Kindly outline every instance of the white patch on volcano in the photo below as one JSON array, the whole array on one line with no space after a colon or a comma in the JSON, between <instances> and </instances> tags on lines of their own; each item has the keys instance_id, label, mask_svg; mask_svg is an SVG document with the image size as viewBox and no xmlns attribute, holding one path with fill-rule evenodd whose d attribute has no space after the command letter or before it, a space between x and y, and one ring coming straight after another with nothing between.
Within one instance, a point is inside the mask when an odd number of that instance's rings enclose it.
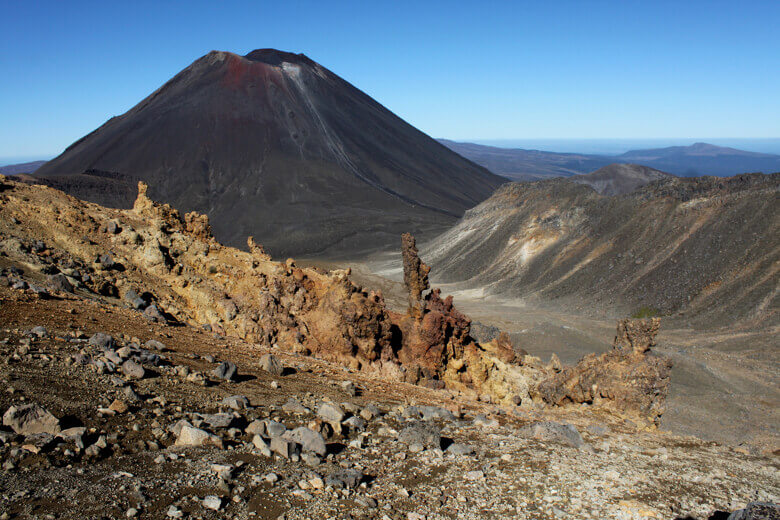
<instances>
[{"instance_id":1,"label":"white patch on volcano","mask_svg":"<svg viewBox=\"0 0 780 520\"><path fill-rule=\"evenodd\" d=\"M283 62L281 67L284 72L290 76L295 78L296 84L301 72L301 67L296 64L285 62Z\"/></svg>"},{"instance_id":2,"label":"white patch on volcano","mask_svg":"<svg viewBox=\"0 0 780 520\"><path fill-rule=\"evenodd\" d=\"M328 126L318 110L310 94L301 74L301 67L290 63L284 62L281 67L297 88L305 105L310 113L315 122L320 128L326 144L336 159L344 168L352 173L357 177L375 188L394 197L398 196L362 174L359 169L346 152L343 144L338 137Z\"/></svg>"}]
</instances>

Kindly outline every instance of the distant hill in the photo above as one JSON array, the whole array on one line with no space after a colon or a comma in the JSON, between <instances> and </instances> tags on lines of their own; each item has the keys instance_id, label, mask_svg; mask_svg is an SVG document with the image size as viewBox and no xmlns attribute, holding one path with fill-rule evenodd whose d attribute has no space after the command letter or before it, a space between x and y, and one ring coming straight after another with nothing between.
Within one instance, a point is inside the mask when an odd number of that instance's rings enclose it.
<instances>
[{"instance_id":1,"label":"distant hill","mask_svg":"<svg viewBox=\"0 0 780 520\"><path fill-rule=\"evenodd\" d=\"M672 173L681 176L699 176L703 175L726 176L742 173L758 172L771 173L780 171L780 155L766 154L746 151L725 147L721 147L705 143L698 143L688 146L677 146L657 149L637 150L627 152L619 156L612 162L625 162L638 163Z\"/></svg>"},{"instance_id":2,"label":"distant hill","mask_svg":"<svg viewBox=\"0 0 780 520\"><path fill-rule=\"evenodd\" d=\"M635 164L610 164L588 174L571 176L570 181L591 186L599 194L610 196L629 193L651 182L674 176L652 168Z\"/></svg>"},{"instance_id":3,"label":"distant hill","mask_svg":"<svg viewBox=\"0 0 780 520\"><path fill-rule=\"evenodd\" d=\"M755 172L772 173L780 171L780 155L766 154L745 151L703 143L665 148L631 151L615 156L549 152L533 150L503 148L439 139L443 144L454 151L500 175L519 181L527 181L555 177L564 177L588 173L613 163L627 163L640 164L679 176L699 176L703 175L724 176Z\"/></svg>"},{"instance_id":4,"label":"distant hill","mask_svg":"<svg viewBox=\"0 0 780 520\"><path fill-rule=\"evenodd\" d=\"M607 161L604 157L595 155L550 152L535 150L513 149L481 145L472 143L457 142L445 139L438 140L452 150L495 173L514 180L523 181L530 181L556 177L566 177L578 174L591 172L614 161Z\"/></svg>"},{"instance_id":5,"label":"distant hill","mask_svg":"<svg viewBox=\"0 0 780 520\"><path fill-rule=\"evenodd\" d=\"M608 197L565 179L505 184L491 198L467 212L457 225L420 249L422 258L432 266L438 282L458 282L464 289L480 288L487 294L523 299L534 298L547 303L557 302L578 311L606 310L625 315L644 309L664 315L684 314L695 326L722 326L738 322L760 322L777 319L780 252L778 198L780 175L747 174L728 178L707 177L685 178L666 176L628 194Z\"/></svg>"},{"instance_id":6,"label":"distant hill","mask_svg":"<svg viewBox=\"0 0 780 520\"><path fill-rule=\"evenodd\" d=\"M209 214L216 238L230 245L244 247L250 234L274 256L329 255L352 254L396 243L401 232L434 233L454 223L467 210L488 197L505 180L455 153L393 114L386 108L326 68L303 55L263 48L243 56L215 50L201 57L123 115L114 118L76 142L36 172L38 178L81 199L128 208L136 196L136 181L147 181L151 197L167 201L177 208Z\"/></svg>"},{"instance_id":7,"label":"distant hill","mask_svg":"<svg viewBox=\"0 0 780 520\"><path fill-rule=\"evenodd\" d=\"M9 175L28 174L33 173L48 161L33 161L31 162L13 164L2 166L0 166L0 174L5 175Z\"/></svg>"}]
</instances>

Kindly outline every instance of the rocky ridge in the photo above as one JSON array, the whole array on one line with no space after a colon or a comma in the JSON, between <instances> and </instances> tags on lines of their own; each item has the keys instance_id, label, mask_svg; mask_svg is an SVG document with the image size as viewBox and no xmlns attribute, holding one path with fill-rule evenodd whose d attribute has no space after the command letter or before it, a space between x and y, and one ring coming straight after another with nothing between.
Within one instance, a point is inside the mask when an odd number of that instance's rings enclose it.
<instances>
[{"instance_id":1,"label":"rocky ridge","mask_svg":"<svg viewBox=\"0 0 780 520\"><path fill-rule=\"evenodd\" d=\"M141 184L133 210L113 210L80 201L52 189L0 179L1 317L4 325L2 377L3 443L2 508L22 517L43 512L69 517L68 506L80 492L88 497L84 507L130 517L220 517L342 515L397 518L486 517L550 518L568 514L586 518L634 518L702 515L744 507L752 498L775 502L776 474L762 459L721 446L659 434L653 427L666 384L664 366L646 352L659 325L655 320L621 323L613 352L596 362L586 359L573 368L545 364L513 347L504 334L484 344L470 338L470 320L429 286L412 237L403 239L412 311L404 314L387 311L381 296L352 284L348 272L299 268L294 261L274 262L252 238L247 253L220 245L210 234L208 217L152 202ZM127 485L111 494L87 482L126 478ZM678 478L682 467L706 487L686 488ZM711 467L715 465L738 464L743 475L736 477ZM589 381L592 395L571 382L579 378ZM561 470L542 478L536 468L550 466ZM636 483L649 477L652 484L637 494ZM614 494L599 489L604 478L613 483ZM656 377L651 384L637 383L636 375ZM43 505L40 495L48 490L54 498ZM68 480L70 492L54 481Z\"/></svg>"},{"instance_id":2,"label":"rocky ridge","mask_svg":"<svg viewBox=\"0 0 780 520\"><path fill-rule=\"evenodd\" d=\"M590 407L519 409L460 399L452 392L384 381L344 367L291 353L271 353L285 370L280 376L263 370L258 363L258 347L191 327L180 329L149 321L131 309L76 298L42 299L1 286L0 320L9 328L1 329L0 406L8 417L24 405L37 407L44 431L17 430L9 419L0 431L0 510L5 518L76 518L108 516L134 518L283 518L339 517L397 519L483 518L692 519L726 518L729 511L759 510L758 502L777 502L777 472L770 460L725 446L638 429L633 423ZM144 366L144 377L136 378L113 369L109 358L117 356ZM225 363L235 366L234 378L224 379L219 369ZM136 337L116 331L131 330Z\"/></svg>"},{"instance_id":3,"label":"rocky ridge","mask_svg":"<svg viewBox=\"0 0 780 520\"><path fill-rule=\"evenodd\" d=\"M438 289L430 290L427 278L430 268L418 258L414 238L405 234L402 241L410 306L406 315L387 310L381 293L363 290L349 280L349 271L326 271L297 267L292 259L275 263L250 236L248 253L220 245L211 234L208 217L194 212L181 215L175 208L149 200L146 185L142 183L132 210L112 210L79 201L54 190L5 181L3 210L11 225L0 246L5 254L21 263L37 263L53 289L71 294L78 288L96 296L120 299L152 320L198 326L261 346L311 355L394 380L436 388L447 387L468 395L521 406L534 406L536 384L552 374L551 369L532 356L517 356L506 335L481 344L470 336L470 319L455 308L452 297L442 298ZM656 382L663 390L668 384L668 377L658 377ZM657 413L637 417L654 422ZM39 237L33 245L24 242L28 236ZM31 220L30 209L40 207ZM605 394L605 398L612 401L619 396ZM25 229L24 221L37 229Z\"/></svg>"},{"instance_id":4,"label":"rocky ridge","mask_svg":"<svg viewBox=\"0 0 780 520\"><path fill-rule=\"evenodd\" d=\"M750 172L772 173L780 171L780 156L746 151L703 143L696 143L692 145L629 151L619 155L598 155L579 153L564 153L536 150L499 147L439 139L441 143L460 154L498 174L519 182L540 180L555 177L568 177L591 172L611 164L624 165L640 165L685 177L709 175L725 177Z\"/></svg>"},{"instance_id":5,"label":"rocky ridge","mask_svg":"<svg viewBox=\"0 0 780 520\"><path fill-rule=\"evenodd\" d=\"M657 424L663 412L670 379L671 363L668 359L648 355L660 326L660 318L641 320L624 320L619 323L612 350L602 354L590 354L573 367L561 368L559 373L539 383L535 389L545 402L556 405L571 403L600 403L603 398L618 412L629 412L641 417L649 418Z\"/></svg>"}]
</instances>

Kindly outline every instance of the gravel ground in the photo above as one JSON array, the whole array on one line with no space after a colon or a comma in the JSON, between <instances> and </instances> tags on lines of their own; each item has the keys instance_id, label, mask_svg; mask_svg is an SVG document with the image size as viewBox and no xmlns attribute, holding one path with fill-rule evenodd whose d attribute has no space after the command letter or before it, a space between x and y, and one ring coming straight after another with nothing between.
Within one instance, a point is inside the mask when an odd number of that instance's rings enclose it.
<instances>
[{"instance_id":1,"label":"gravel ground","mask_svg":"<svg viewBox=\"0 0 780 520\"><path fill-rule=\"evenodd\" d=\"M190 327L149 323L139 312L77 297L44 299L3 286L0 305L0 412L35 402L59 419L59 429L85 428L76 436L17 435L4 425L0 450L0 509L3 518L453 518L590 518L597 519L684 518L705 519L743 507L753 500L777 502L780 478L776 456L636 427L631 423L592 408L522 410L463 400L446 391L383 381L308 357L273 352L285 369L280 376L262 370L260 359L269 350ZM302 426L321 436L327 445L324 457L293 443L290 459L267 451L276 445L265 420L275 420L289 430ZM221 445L183 446L173 427L183 419ZM136 361L145 369L143 378L135 380L123 366L104 363L115 356ZM232 382L217 378L213 370L226 360L236 364L237 375ZM321 403L330 402L345 413L341 421L316 415ZM581 434L582 444L577 448L553 424L570 424ZM89 342L96 332L112 335L115 345L107 350ZM222 400L233 395L246 396L250 407L234 410ZM535 435L529 425L542 422L546 435Z\"/></svg>"}]
</instances>

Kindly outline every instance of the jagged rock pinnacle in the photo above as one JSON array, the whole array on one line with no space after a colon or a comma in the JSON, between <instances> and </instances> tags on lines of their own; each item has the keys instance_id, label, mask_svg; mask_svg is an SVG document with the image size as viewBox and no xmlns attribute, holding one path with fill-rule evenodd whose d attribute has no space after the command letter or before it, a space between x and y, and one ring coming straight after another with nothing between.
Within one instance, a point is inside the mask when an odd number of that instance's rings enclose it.
<instances>
[{"instance_id":1,"label":"jagged rock pinnacle","mask_svg":"<svg viewBox=\"0 0 780 520\"><path fill-rule=\"evenodd\" d=\"M422 293L429 288L428 274L431 268L423 262L419 257L414 236L409 233L402 234L402 252L404 276L404 281L408 292L409 302L409 313L419 319L422 317L423 306L422 297Z\"/></svg>"}]
</instances>

